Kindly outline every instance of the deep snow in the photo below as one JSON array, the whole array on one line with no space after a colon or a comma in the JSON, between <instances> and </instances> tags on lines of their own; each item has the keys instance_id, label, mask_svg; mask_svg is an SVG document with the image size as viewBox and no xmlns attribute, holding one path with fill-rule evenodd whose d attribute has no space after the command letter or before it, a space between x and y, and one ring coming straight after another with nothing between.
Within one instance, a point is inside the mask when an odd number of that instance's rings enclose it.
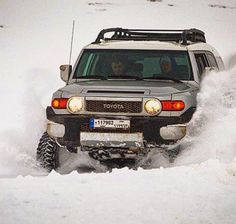
<instances>
[{"instance_id":1,"label":"deep snow","mask_svg":"<svg viewBox=\"0 0 236 224\"><path fill-rule=\"evenodd\" d=\"M185 167L179 167L147 171L139 170L135 172L127 169L117 170L111 173L99 174L87 174L79 175L75 172L69 175L63 177L58 174L54 173L45 178L33 177L24 178L20 176L14 179L2 179L0 187L1 192L0 215L1 223L13 224L18 223L34 223L38 224L43 223L47 224L56 223L60 224L73 223L79 223L83 224L92 223L127 223L131 224L152 223L166 223L187 224L210 223L219 224L224 223L231 224L235 223L236 217L235 211L236 193L235 187L236 183L236 167L221 164L216 160L210 160L200 165L193 165Z\"/></svg>"},{"instance_id":2,"label":"deep snow","mask_svg":"<svg viewBox=\"0 0 236 224\"><path fill-rule=\"evenodd\" d=\"M1 69L0 97L2 106L0 113L1 118L0 145L0 220L0 224L19 223L95 223L205 223L236 223L236 146L234 122L236 118L235 90L236 74L236 4L234 0L204 0L194 1L184 0L152 1L142 0L74 1L51 0L39 1L13 1L1 0L0 15L0 57ZM189 127L187 137L182 141L183 152L174 164L165 164L174 167L149 170L132 171L127 169L115 170L111 173L81 174L74 172L69 175L63 176L54 172L45 177L43 171L38 169L34 159L37 142L45 127L45 107L50 103L51 93L64 84L59 79L59 65L68 62L71 30L73 18L76 24L72 62L74 62L81 48L94 40L101 29L111 27L176 29L196 27L205 31L207 40L219 51L230 70L205 77L198 98L198 109ZM164 161L157 158L153 162L153 166L160 166ZM34 176L21 177L23 176L30 174Z\"/></svg>"}]
</instances>

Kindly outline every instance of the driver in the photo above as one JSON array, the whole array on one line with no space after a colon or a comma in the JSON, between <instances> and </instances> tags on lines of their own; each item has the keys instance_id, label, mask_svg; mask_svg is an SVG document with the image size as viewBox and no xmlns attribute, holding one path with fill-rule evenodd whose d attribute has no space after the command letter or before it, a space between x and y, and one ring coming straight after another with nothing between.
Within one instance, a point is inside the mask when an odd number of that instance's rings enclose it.
<instances>
[{"instance_id":1,"label":"driver","mask_svg":"<svg viewBox=\"0 0 236 224\"><path fill-rule=\"evenodd\" d=\"M163 56L162 58L161 56L160 63L160 67L163 75L168 75L172 73L172 64L171 60L169 56Z\"/></svg>"},{"instance_id":2,"label":"driver","mask_svg":"<svg viewBox=\"0 0 236 224\"><path fill-rule=\"evenodd\" d=\"M121 58L114 58L111 64L112 72L113 75L116 76L121 76L125 74L126 66L124 60Z\"/></svg>"}]
</instances>

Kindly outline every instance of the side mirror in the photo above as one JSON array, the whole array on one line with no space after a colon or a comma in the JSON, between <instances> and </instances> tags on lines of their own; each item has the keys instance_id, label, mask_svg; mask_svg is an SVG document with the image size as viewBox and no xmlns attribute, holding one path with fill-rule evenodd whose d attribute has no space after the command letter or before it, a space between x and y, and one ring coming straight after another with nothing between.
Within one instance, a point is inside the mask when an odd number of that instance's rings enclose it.
<instances>
[{"instance_id":1,"label":"side mirror","mask_svg":"<svg viewBox=\"0 0 236 224\"><path fill-rule=\"evenodd\" d=\"M72 66L70 65L61 65L60 68L60 75L61 79L65 82L67 82L69 78L69 76L72 70Z\"/></svg>"}]
</instances>

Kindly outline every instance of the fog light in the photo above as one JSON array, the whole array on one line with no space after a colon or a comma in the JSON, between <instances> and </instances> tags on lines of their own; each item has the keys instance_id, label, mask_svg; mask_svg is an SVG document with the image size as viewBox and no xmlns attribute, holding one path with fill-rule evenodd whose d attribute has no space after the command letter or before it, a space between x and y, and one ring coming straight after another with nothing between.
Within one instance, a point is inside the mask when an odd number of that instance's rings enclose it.
<instances>
[{"instance_id":1,"label":"fog light","mask_svg":"<svg viewBox=\"0 0 236 224\"><path fill-rule=\"evenodd\" d=\"M57 138L63 137L65 133L65 126L62 124L60 124L52 122L48 122L47 127L47 132L49 135L49 136Z\"/></svg>"},{"instance_id":2,"label":"fog light","mask_svg":"<svg viewBox=\"0 0 236 224\"><path fill-rule=\"evenodd\" d=\"M186 125L184 124L179 124L175 125L170 125L163 127L160 129L160 133L161 137L165 140L179 140L183 138L186 134Z\"/></svg>"}]
</instances>

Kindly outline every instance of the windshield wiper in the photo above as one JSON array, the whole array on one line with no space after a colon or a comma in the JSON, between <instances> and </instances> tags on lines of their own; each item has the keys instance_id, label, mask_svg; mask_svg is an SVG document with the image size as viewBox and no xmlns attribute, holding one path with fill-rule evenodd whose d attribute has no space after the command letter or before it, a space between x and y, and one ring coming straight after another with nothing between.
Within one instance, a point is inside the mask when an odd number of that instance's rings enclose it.
<instances>
[{"instance_id":1,"label":"windshield wiper","mask_svg":"<svg viewBox=\"0 0 236 224\"><path fill-rule=\"evenodd\" d=\"M88 76L77 76L76 79L96 79L104 80L108 79L104 76L100 75L92 75Z\"/></svg>"},{"instance_id":2,"label":"windshield wiper","mask_svg":"<svg viewBox=\"0 0 236 224\"><path fill-rule=\"evenodd\" d=\"M138 76L132 75L115 75L113 76L109 76L106 78L111 79L133 79L138 80L142 80L144 79Z\"/></svg>"},{"instance_id":3,"label":"windshield wiper","mask_svg":"<svg viewBox=\"0 0 236 224\"><path fill-rule=\"evenodd\" d=\"M179 83L184 83L182 81L174 78L166 77L156 77L150 76L152 77L145 77L143 78L144 80L147 79L162 80L166 80L169 81L167 80L173 81Z\"/></svg>"}]
</instances>

